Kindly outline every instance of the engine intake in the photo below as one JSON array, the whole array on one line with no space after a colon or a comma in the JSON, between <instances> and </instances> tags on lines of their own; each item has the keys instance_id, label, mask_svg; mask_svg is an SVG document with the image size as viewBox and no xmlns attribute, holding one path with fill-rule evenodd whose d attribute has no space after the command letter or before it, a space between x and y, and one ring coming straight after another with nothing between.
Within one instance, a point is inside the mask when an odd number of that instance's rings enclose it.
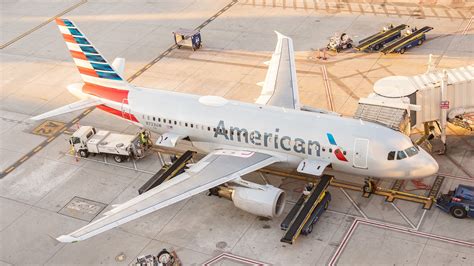
<instances>
[{"instance_id":1,"label":"engine intake","mask_svg":"<svg viewBox=\"0 0 474 266\"><path fill-rule=\"evenodd\" d=\"M271 185L262 185L262 189L258 189L243 187L232 187L220 186L215 189L213 193L232 201L236 207L245 211L256 215L270 218L277 217L283 212L285 204L286 195L284 191Z\"/></svg>"}]
</instances>

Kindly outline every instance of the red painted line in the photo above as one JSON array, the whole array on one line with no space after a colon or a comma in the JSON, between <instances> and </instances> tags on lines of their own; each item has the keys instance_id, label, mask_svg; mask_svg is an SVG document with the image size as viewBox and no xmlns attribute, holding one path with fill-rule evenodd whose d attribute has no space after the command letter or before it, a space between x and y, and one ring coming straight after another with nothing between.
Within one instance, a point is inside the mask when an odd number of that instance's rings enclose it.
<instances>
[{"instance_id":1,"label":"red painted line","mask_svg":"<svg viewBox=\"0 0 474 266\"><path fill-rule=\"evenodd\" d=\"M335 265L335 262L338 260L341 253L345 247L347 245L348 241L352 235L360 220L359 219L355 219L357 220L354 220L346 234L341 242L341 243L338 248L337 248L335 253L331 259L328 265Z\"/></svg>"},{"instance_id":2,"label":"red painted line","mask_svg":"<svg viewBox=\"0 0 474 266\"><path fill-rule=\"evenodd\" d=\"M356 229L359 224L363 224L399 232L417 236L435 240L447 243L453 244L470 247L474 247L474 243L442 236L423 232L417 231L410 228L397 226L383 223L375 221L364 220L357 218L352 224L340 244L330 261L328 265L335 265L343 251L350 239L353 233Z\"/></svg>"},{"instance_id":3,"label":"red painted line","mask_svg":"<svg viewBox=\"0 0 474 266\"><path fill-rule=\"evenodd\" d=\"M230 253L225 252L203 263L203 265L211 265L225 259L227 259L252 265L268 265L270 264L259 261L243 257L235 255Z\"/></svg>"}]
</instances>

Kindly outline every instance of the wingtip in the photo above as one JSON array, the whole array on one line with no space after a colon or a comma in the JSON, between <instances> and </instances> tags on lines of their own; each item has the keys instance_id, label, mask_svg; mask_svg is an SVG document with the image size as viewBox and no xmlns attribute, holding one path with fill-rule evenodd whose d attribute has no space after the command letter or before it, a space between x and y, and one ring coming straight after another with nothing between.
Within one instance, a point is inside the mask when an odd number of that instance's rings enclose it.
<instances>
[{"instance_id":1,"label":"wingtip","mask_svg":"<svg viewBox=\"0 0 474 266\"><path fill-rule=\"evenodd\" d=\"M58 237L57 236L56 240L63 243L73 243L78 241L78 239L73 237L69 235L62 235Z\"/></svg>"},{"instance_id":2,"label":"wingtip","mask_svg":"<svg viewBox=\"0 0 474 266\"><path fill-rule=\"evenodd\" d=\"M289 38L289 37L275 30L273 31L277 34L278 38Z\"/></svg>"}]
</instances>

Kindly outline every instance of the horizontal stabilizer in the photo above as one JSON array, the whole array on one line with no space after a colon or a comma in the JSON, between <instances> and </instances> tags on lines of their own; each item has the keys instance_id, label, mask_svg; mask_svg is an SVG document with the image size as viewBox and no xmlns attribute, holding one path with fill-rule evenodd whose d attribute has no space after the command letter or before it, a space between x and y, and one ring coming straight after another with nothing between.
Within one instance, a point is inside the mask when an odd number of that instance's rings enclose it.
<instances>
[{"instance_id":1,"label":"horizontal stabilizer","mask_svg":"<svg viewBox=\"0 0 474 266\"><path fill-rule=\"evenodd\" d=\"M89 99L84 99L86 100L81 100L58 108L42 114L31 118L29 119L34 120L40 120L51 117L61 115L67 113L76 111L88 108L94 106L102 104L103 103L99 100Z\"/></svg>"}]
</instances>

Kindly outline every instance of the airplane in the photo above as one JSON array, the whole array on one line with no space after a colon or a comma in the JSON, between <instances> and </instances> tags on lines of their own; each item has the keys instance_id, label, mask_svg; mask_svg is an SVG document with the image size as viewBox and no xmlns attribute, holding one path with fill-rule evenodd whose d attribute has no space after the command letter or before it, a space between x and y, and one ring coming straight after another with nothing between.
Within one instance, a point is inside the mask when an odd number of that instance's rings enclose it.
<instances>
[{"instance_id":1,"label":"airplane","mask_svg":"<svg viewBox=\"0 0 474 266\"><path fill-rule=\"evenodd\" d=\"M66 89L81 100L31 118L38 120L95 106L99 109L131 122L139 127L146 128L160 135L155 145L174 148L181 139L190 140L193 146L207 156L193 164L183 173L140 195L114 207L102 217L71 233L57 237L59 242L72 242L81 241L167 206L223 184L233 191L232 198L234 205L243 210L260 216L273 217L281 215L285 202L285 191L269 184L263 185L243 180L242 176L270 165L295 169L299 172L321 177L325 169L360 176L399 179L422 178L438 172L438 164L428 153L414 144L406 135L378 124L341 116L332 112L303 107L299 99L292 39L276 31L278 41L270 61L261 94L255 104L229 100L218 96L201 96L135 86L127 82L123 77L125 61L120 58L110 64L71 20L58 18L56 22L84 82L70 85Z\"/></svg>"}]
</instances>

